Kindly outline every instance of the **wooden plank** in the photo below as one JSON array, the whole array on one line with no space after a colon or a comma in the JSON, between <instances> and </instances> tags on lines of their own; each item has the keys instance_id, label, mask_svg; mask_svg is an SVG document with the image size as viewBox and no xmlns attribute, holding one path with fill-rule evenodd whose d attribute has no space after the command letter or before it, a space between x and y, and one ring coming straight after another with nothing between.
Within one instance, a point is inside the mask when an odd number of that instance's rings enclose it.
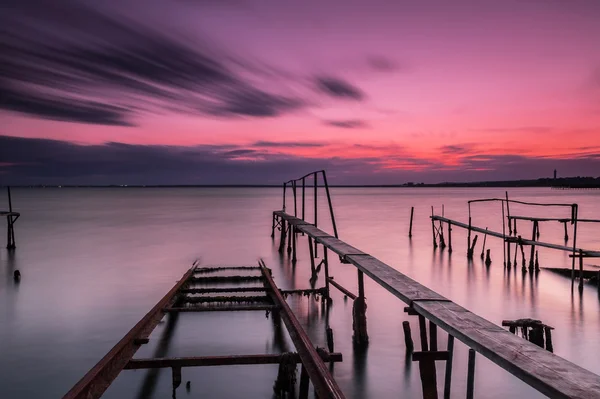
<instances>
[{"instance_id":1,"label":"wooden plank","mask_svg":"<svg viewBox=\"0 0 600 399\"><path fill-rule=\"evenodd\" d=\"M464 343L542 393L553 398L600 398L600 376L582 368L535 345L476 315L452 302L439 302L425 301L413 303L415 310L429 319Z\"/></svg>"},{"instance_id":2,"label":"wooden plank","mask_svg":"<svg viewBox=\"0 0 600 399\"><path fill-rule=\"evenodd\" d=\"M139 369L182 367L228 366L237 365L280 364L282 356L281 354L260 354L256 355L242 355L220 356L187 357L165 358L131 359L124 369L134 370ZM341 353L324 353L321 357L324 362L341 362L343 357ZM302 363L298 354L293 354L293 360L297 363Z\"/></svg>"},{"instance_id":3,"label":"wooden plank","mask_svg":"<svg viewBox=\"0 0 600 399\"><path fill-rule=\"evenodd\" d=\"M276 211L272 213L274 215L282 218L291 224L297 226L311 224L307 222L294 216L288 214L282 211Z\"/></svg>"},{"instance_id":4,"label":"wooden plank","mask_svg":"<svg viewBox=\"0 0 600 399\"><path fill-rule=\"evenodd\" d=\"M315 240L331 250L340 256L344 258L350 255L366 255L365 253L354 247L336 238L328 235L324 236L315 237Z\"/></svg>"},{"instance_id":5,"label":"wooden plank","mask_svg":"<svg viewBox=\"0 0 600 399\"><path fill-rule=\"evenodd\" d=\"M346 259L391 293L406 303L410 304L414 301L447 301L449 300L410 278L388 265L369 255L349 255Z\"/></svg>"},{"instance_id":6,"label":"wooden plank","mask_svg":"<svg viewBox=\"0 0 600 399\"><path fill-rule=\"evenodd\" d=\"M329 237L331 236L327 233L309 224L305 224L307 225L302 225L298 226L298 230L308 235L313 238L322 237Z\"/></svg>"},{"instance_id":7,"label":"wooden plank","mask_svg":"<svg viewBox=\"0 0 600 399\"><path fill-rule=\"evenodd\" d=\"M187 284L193 272L193 267L184 274L182 278L113 348L91 369L85 375L80 381L73 386L63 399L84 399L99 398L131 359L139 348L141 340L147 338L162 318L164 316L165 308L171 306L175 301L175 295L180 288Z\"/></svg>"}]
</instances>

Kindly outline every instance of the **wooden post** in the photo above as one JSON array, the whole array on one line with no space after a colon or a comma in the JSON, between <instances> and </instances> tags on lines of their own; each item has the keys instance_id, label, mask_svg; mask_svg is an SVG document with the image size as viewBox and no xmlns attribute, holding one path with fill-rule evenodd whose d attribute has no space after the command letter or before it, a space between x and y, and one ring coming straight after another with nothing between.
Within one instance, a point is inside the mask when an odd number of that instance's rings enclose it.
<instances>
[{"instance_id":1,"label":"wooden post","mask_svg":"<svg viewBox=\"0 0 600 399\"><path fill-rule=\"evenodd\" d=\"M412 238L412 227L413 221L414 207L411 207L410 221L409 230L409 238Z\"/></svg>"},{"instance_id":2,"label":"wooden post","mask_svg":"<svg viewBox=\"0 0 600 399\"><path fill-rule=\"evenodd\" d=\"M514 236L517 236L517 221L518 220L514 219L514 223L513 232Z\"/></svg>"},{"instance_id":3,"label":"wooden post","mask_svg":"<svg viewBox=\"0 0 600 399\"><path fill-rule=\"evenodd\" d=\"M476 352L472 349L469 349L468 365L467 388L467 399L473 399L474 385L475 362L475 356Z\"/></svg>"},{"instance_id":4,"label":"wooden post","mask_svg":"<svg viewBox=\"0 0 600 399\"><path fill-rule=\"evenodd\" d=\"M529 264L529 270L532 271L534 270L534 264L535 248L535 244L532 244L531 247L530 259ZM532 241L536 240L538 225L538 221L534 221L533 224Z\"/></svg>"},{"instance_id":5,"label":"wooden post","mask_svg":"<svg viewBox=\"0 0 600 399\"><path fill-rule=\"evenodd\" d=\"M312 241L310 236L307 236L308 240L309 252L310 256L311 272L311 279L315 277L316 274L315 263L313 248Z\"/></svg>"},{"instance_id":6,"label":"wooden post","mask_svg":"<svg viewBox=\"0 0 600 399\"><path fill-rule=\"evenodd\" d=\"M305 179L303 176L302 181L302 220L305 220Z\"/></svg>"},{"instance_id":7,"label":"wooden post","mask_svg":"<svg viewBox=\"0 0 600 399\"><path fill-rule=\"evenodd\" d=\"M406 353L410 353L414 351L414 344L412 338L411 330L409 321L403 321L402 325L403 327L405 344L406 346Z\"/></svg>"},{"instance_id":8,"label":"wooden post","mask_svg":"<svg viewBox=\"0 0 600 399\"><path fill-rule=\"evenodd\" d=\"M328 261L328 252L326 247L324 247L324 257L323 262L324 260L325 278L325 282L326 294L328 301L330 298L330 286L329 288L330 282L329 276ZM330 350L331 353L334 350Z\"/></svg>"},{"instance_id":9,"label":"wooden post","mask_svg":"<svg viewBox=\"0 0 600 399\"><path fill-rule=\"evenodd\" d=\"M12 208L12 199L11 194L10 187L7 187L8 200L9 206L9 213L7 216L7 249L15 249L16 245L15 246L14 225L14 221L12 213L13 209Z\"/></svg>"},{"instance_id":10,"label":"wooden post","mask_svg":"<svg viewBox=\"0 0 600 399\"><path fill-rule=\"evenodd\" d=\"M428 351L427 333L426 328L426 322L425 317L419 314L418 316L419 320L420 339L421 341L421 350L424 351Z\"/></svg>"},{"instance_id":11,"label":"wooden post","mask_svg":"<svg viewBox=\"0 0 600 399\"><path fill-rule=\"evenodd\" d=\"M576 246L577 228L578 208L577 204L572 204L572 216L571 218L573 226L573 245L572 256L573 254L572 263L572 287L573 287L575 276Z\"/></svg>"},{"instance_id":12,"label":"wooden post","mask_svg":"<svg viewBox=\"0 0 600 399\"><path fill-rule=\"evenodd\" d=\"M553 352L553 348L551 332L551 328L547 326L545 326L544 329L546 346L546 350Z\"/></svg>"},{"instance_id":13,"label":"wooden post","mask_svg":"<svg viewBox=\"0 0 600 399\"><path fill-rule=\"evenodd\" d=\"M429 321L429 325L430 345L430 350L433 351L437 351L437 326L431 321Z\"/></svg>"},{"instance_id":14,"label":"wooden post","mask_svg":"<svg viewBox=\"0 0 600 399\"><path fill-rule=\"evenodd\" d=\"M471 216L469 216L468 230L468 234L467 238L468 240L467 251L467 255L469 258L469 253L471 246Z\"/></svg>"},{"instance_id":15,"label":"wooden post","mask_svg":"<svg viewBox=\"0 0 600 399\"><path fill-rule=\"evenodd\" d=\"M294 233L293 232L294 227L293 227L291 223L288 223L288 235L287 246L287 250L288 256L292 251L292 242Z\"/></svg>"},{"instance_id":16,"label":"wooden post","mask_svg":"<svg viewBox=\"0 0 600 399\"><path fill-rule=\"evenodd\" d=\"M451 237L452 226L450 222L448 222L448 246L449 244L448 251L450 253L452 253L452 235Z\"/></svg>"},{"instance_id":17,"label":"wooden post","mask_svg":"<svg viewBox=\"0 0 600 399\"><path fill-rule=\"evenodd\" d=\"M299 399L306 399L308 398L309 388L309 377L304 365L303 365L301 369L301 372L299 388Z\"/></svg>"},{"instance_id":18,"label":"wooden post","mask_svg":"<svg viewBox=\"0 0 600 399\"><path fill-rule=\"evenodd\" d=\"M436 237L435 230L435 225L433 217L434 215L434 210L433 206L431 207L432 211L432 216L431 220L432 226L432 230L433 246L435 250L437 247Z\"/></svg>"},{"instance_id":19,"label":"wooden post","mask_svg":"<svg viewBox=\"0 0 600 399\"><path fill-rule=\"evenodd\" d=\"M478 238L478 234L477 236L476 234L473 240L471 248L468 249L467 255L468 259L473 259L473 255L476 244Z\"/></svg>"},{"instance_id":20,"label":"wooden post","mask_svg":"<svg viewBox=\"0 0 600 399\"><path fill-rule=\"evenodd\" d=\"M568 235L567 222L563 222L564 230L564 238L565 244L568 240Z\"/></svg>"},{"instance_id":21,"label":"wooden post","mask_svg":"<svg viewBox=\"0 0 600 399\"><path fill-rule=\"evenodd\" d=\"M583 290L583 281L584 283L583 274L583 253L581 249L579 251L579 289L580 291Z\"/></svg>"},{"instance_id":22,"label":"wooden post","mask_svg":"<svg viewBox=\"0 0 600 399\"><path fill-rule=\"evenodd\" d=\"M444 393L444 399L450 399L451 386L452 370L453 355L454 341L454 336L448 334L448 342L447 347L448 355L448 359L446 362L445 376Z\"/></svg>"},{"instance_id":23,"label":"wooden post","mask_svg":"<svg viewBox=\"0 0 600 399\"><path fill-rule=\"evenodd\" d=\"M437 386L437 378L436 374L435 361L432 359L425 359L419 361L419 367L421 380L422 384L423 398L426 399L438 399Z\"/></svg>"},{"instance_id":24,"label":"wooden post","mask_svg":"<svg viewBox=\"0 0 600 399\"><path fill-rule=\"evenodd\" d=\"M281 218L280 226L281 228L281 234L280 239L279 252L282 253L283 253L285 247L286 237L286 224L285 219Z\"/></svg>"},{"instance_id":25,"label":"wooden post","mask_svg":"<svg viewBox=\"0 0 600 399\"><path fill-rule=\"evenodd\" d=\"M326 335L328 348L330 353L333 353L334 351L334 347L333 330L329 327L327 327L326 331Z\"/></svg>"},{"instance_id":26,"label":"wooden post","mask_svg":"<svg viewBox=\"0 0 600 399\"><path fill-rule=\"evenodd\" d=\"M362 271L358 270L358 297L354 300L353 309L353 332L354 330L353 341L356 346L362 346L367 344L369 339L367 331L366 312L367 304L364 295L364 277Z\"/></svg>"},{"instance_id":27,"label":"wooden post","mask_svg":"<svg viewBox=\"0 0 600 399\"><path fill-rule=\"evenodd\" d=\"M486 247L487 231L488 228L486 226L486 233L484 235L483 244L481 254L480 256L482 260L484 259L485 247Z\"/></svg>"},{"instance_id":28,"label":"wooden post","mask_svg":"<svg viewBox=\"0 0 600 399\"><path fill-rule=\"evenodd\" d=\"M489 267L490 266L492 262L490 254L491 249L487 249L486 257L485 261L485 265Z\"/></svg>"},{"instance_id":29,"label":"wooden post","mask_svg":"<svg viewBox=\"0 0 600 399\"><path fill-rule=\"evenodd\" d=\"M292 262L295 263L296 263L297 259L297 234L296 227L294 226L292 226L292 238L291 236L292 244Z\"/></svg>"},{"instance_id":30,"label":"wooden post","mask_svg":"<svg viewBox=\"0 0 600 399\"><path fill-rule=\"evenodd\" d=\"M274 238L275 227L276 223L276 217L273 213L272 222L272 229L271 238Z\"/></svg>"},{"instance_id":31,"label":"wooden post","mask_svg":"<svg viewBox=\"0 0 600 399\"><path fill-rule=\"evenodd\" d=\"M507 208L506 220L508 225L509 231L509 236L513 235L512 234L510 213L509 202L508 193L509 192L505 191L506 201L506 210ZM510 256L509 257L510 259Z\"/></svg>"}]
</instances>

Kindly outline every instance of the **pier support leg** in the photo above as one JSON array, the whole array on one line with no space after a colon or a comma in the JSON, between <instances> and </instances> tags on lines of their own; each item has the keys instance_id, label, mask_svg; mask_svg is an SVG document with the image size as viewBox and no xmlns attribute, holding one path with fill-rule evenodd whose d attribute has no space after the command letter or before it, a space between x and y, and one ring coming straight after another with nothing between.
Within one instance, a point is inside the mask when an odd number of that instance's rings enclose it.
<instances>
[{"instance_id":1,"label":"pier support leg","mask_svg":"<svg viewBox=\"0 0 600 399\"><path fill-rule=\"evenodd\" d=\"M487 248L485 263L485 265L489 267L490 266L492 262L490 252L492 250L488 249Z\"/></svg>"},{"instance_id":2,"label":"pier support leg","mask_svg":"<svg viewBox=\"0 0 600 399\"><path fill-rule=\"evenodd\" d=\"M280 222L281 232L280 240L279 251L281 253L283 253L285 247L286 237L286 223L284 219L282 218Z\"/></svg>"},{"instance_id":3,"label":"pier support leg","mask_svg":"<svg viewBox=\"0 0 600 399\"><path fill-rule=\"evenodd\" d=\"M297 231L295 226L293 227L292 228L292 238L291 236L292 242L292 262L295 264L297 261Z\"/></svg>"},{"instance_id":4,"label":"pier support leg","mask_svg":"<svg viewBox=\"0 0 600 399\"><path fill-rule=\"evenodd\" d=\"M364 294L364 279L363 272L359 270L358 273L358 286L359 296L354 300L353 309L353 333L354 331L353 340L354 344L358 346L363 346L368 343L368 339L366 315L366 310L367 306Z\"/></svg>"},{"instance_id":5,"label":"pier support leg","mask_svg":"<svg viewBox=\"0 0 600 399\"><path fill-rule=\"evenodd\" d=\"M534 269L535 246L533 243L531 246L530 258L529 265L529 269L532 273ZM535 241L537 236L538 226L538 222L534 220L533 224L532 241Z\"/></svg>"},{"instance_id":6,"label":"pier support leg","mask_svg":"<svg viewBox=\"0 0 600 399\"><path fill-rule=\"evenodd\" d=\"M292 242L294 234L294 226L290 223L288 223L288 228L287 232L288 234L287 247L287 251L288 255L290 255L292 251Z\"/></svg>"},{"instance_id":7,"label":"pier support leg","mask_svg":"<svg viewBox=\"0 0 600 399\"><path fill-rule=\"evenodd\" d=\"M567 242L569 237L568 236L567 222L563 222L564 228L564 240L566 244Z\"/></svg>"},{"instance_id":8,"label":"pier support leg","mask_svg":"<svg viewBox=\"0 0 600 399\"><path fill-rule=\"evenodd\" d=\"M274 238L275 228L276 222L276 218L277 218L273 213L272 220L272 227L271 238Z\"/></svg>"},{"instance_id":9,"label":"pier support leg","mask_svg":"<svg viewBox=\"0 0 600 399\"><path fill-rule=\"evenodd\" d=\"M437 384L437 380L435 362L433 359L424 359L419 361L419 368L422 385L423 395L423 399L438 399Z\"/></svg>"},{"instance_id":10,"label":"pier support leg","mask_svg":"<svg viewBox=\"0 0 600 399\"><path fill-rule=\"evenodd\" d=\"M306 236L308 237L308 242L310 258L311 272L311 280L315 278L316 274L315 263L312 240L310 236Z\"/></svg>"},{"instance_id":11,"label":"pier support leg","mask_svg":"<svg viewBox=\"0 0 600 399\"><path fill-rule=\"evenodd\" d=\"M553 348L551 332L551 328L546 326L544 329L545 336L546 350L553 352Z\"/></svg>"},{"instance_id":12,"label":"pier support leg","mask_svg":"<svg viewBox=\"0 0 600 399\"><path fill-rule=\"evenodd\" d=\"M420 337L421 343L421 350L425 352L429 350L428 347L427 336L426 325L426 321L424 316L418 314L419 322Z\"/></svg>"},{"instance_id":13,"label":"pier support leg","mask_svg":"<svg viewBox=\"0 0 600 399\"><path fill-rule=\"evenodd\" d=\"M309 377L307 372L304 366L302 366L301 371L299 390L299 399L306 399L308 398L309 388Z\"/></svg>"},{"instance_id":14,"label":"pier support leg","mask_svg":"<svg viewBox=\"0 0 600 399\"><path fill-rule=\"evenodd\" d=\"M475 357L476 353L474 349L469 349L468 361L468 365L467 388L467 396L466 394L467 399L473 399L474 389L474 384L475 362Z\"/></svg>"},{"instance_id":15,"label":"pier support leg","mask_svg":"<svg viewBox=\"0 0 600 399\"><path fill-rule=\"evenodd\" d=\"M431 320L429 323L430 347L430 351L437 351L437 327Z\"/></svg>"},{"instance_id":16,"label":"pier support leg","mask_svg":"<svg viewBox=\"0 0 600 399\"><path fill-rule=\"evenodd\" d=\"M324 265L325 281L326 296L328 301L332 300L331 299L330 294L330 282L329 278L328 257L328 252L326 247L324 247L324 257L323 261ZM329 352L333 352L332 350Z\"/></svg>"},{"instance_id":17,"label":"pier support leg","mask_svg":"<svg viewBox=\"0 0 600 399\"><path fill-rule=\"evenodd\" d=\"M579 283L578 287L579 291L582 291L583 289L583 284L584 280L583 275L583 255L582 250L579 250Z\"/></svg>"},{"instance_id":18,"label":"pier support leg","mask_svg":"<svg viewBox=\"0 0 600 399\"><path fill-rule=\"evenodd\" d=\"M414 344L412 338L411 329L409 321L403 321L402 325L403 327L404 337L406 349L406 353L410 353L414 351Z\"/></svg>"},{"instance_id":19,"label":"pier support leg","mask_svg":"<svg viewBox=\"0 0 600 399\"><path fill-rule=\"evenodd\" d=\"M433 218L434 214L433 205L432 208L432 217L431 221L432 227L432 233L433 245L434 249L436 249L438 245L437 246L435 227L435 222Z\"/></svg>"},{"instance_id":20,"label":"pier support leg","mask_svg":"<svg viewBox=\"0 0 600 399\"><path fill-rule=\"evenodd\" d=\"M506 248L507 252L507 258L506 262L507 262L506 266L509 270L511 266L511 256L510 241L505 241Z\"/></svg>"},{"instance_id":21,"label":"pier support leg","mask_svg":"<svg viewBox=\"0 0 600 399\"><path fill-rule=\"evenodd\" d=\"M448 252L451 253L452 253L452 238L451 234L452 230L452 227L450 222L448 222Z\"/></svg>"},{"instance_id":22,"label":"pier support leg","mask_svg":"<svg viewBox=\"0 0 600 399\"><path fill-rule=\"evenodd\" d=\"M445 375L444 392L444 399L450 399L451 386L452 370L453 354L454 342L454 338L452 335L448 335L448 342L447 347L448 355L448 359L446 363Z\"/></svg>"}]
</instances>

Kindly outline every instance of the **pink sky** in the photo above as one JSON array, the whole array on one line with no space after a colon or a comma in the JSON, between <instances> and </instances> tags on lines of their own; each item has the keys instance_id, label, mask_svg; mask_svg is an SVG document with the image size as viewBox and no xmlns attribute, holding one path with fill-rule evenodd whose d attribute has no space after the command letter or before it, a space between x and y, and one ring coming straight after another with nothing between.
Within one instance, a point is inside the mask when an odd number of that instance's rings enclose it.
<instances>
[{"instance_id":1,"label":"pink sky","mask_svg":"<svg viewBox=\"0 0 600 399\"><path fill-rule=\"evenodd\" d=\"M0 109L2 135L26 138L47 138L87 145L114 142L141 145L195 146L202 145L234 145L240 148L261 149L255 160L260 161L266 153L311 159L380 159L377 168L409 170L475 168L462 160L465 156L500 155L559 159L600 158L600 3L593 1L549 1L458 2L436 1L410 2L340 2L335 5L316 1L295 2L191 1L172 2L139 0L92 6L82 2L65 5L75 17L96 18L99 22L75 24L51 3L37 0L33 2L57 12L36 14L26 7L14 9L10 28L14 35L54 49L65 48L124 51L143 48L146 32L161 35L200 54L208 54L236 78L234 83L227 78L216 90L226 90L226 99L219 93L218 101L230 101L233 84L294 100L290 105L248 111L227 103L228 111L205 111L214 101L211 83L197 82L194 69L179 71L183 63L167 64L164 69L200 86L178 84L107 63L106 58L92 60L97 72L84 69L90 67L48 57L44 50L36 61L31 61L19 41L9 56L26 66L49 60L45 72L64 69L69 74L83 77L71 85L45 82L6 69L9 102ZM48 99L89 100L105 106L118 106L125 122L109 123L39 106L38 100L22 99L16 89ZM152 84L175 96L173 101L146 91L135 91L121 80L122 76ZM319 84L325 79L340 81L349 91L326 90ZM117 21L140 35L106 29L106 20ZM170 55L147 51L143 62L159 63ZM581 164L580 175L598 175L589 162ZM259 141L284 143L261 148ZM318 143L322 146L284 145L288 143ZM33 22L41 32L24 29ZM436 163L415 165L414 159ZM136 59L135 67L146 66ZM197 101L205 108L193 108Z\"/></svg>"}]
</instances>

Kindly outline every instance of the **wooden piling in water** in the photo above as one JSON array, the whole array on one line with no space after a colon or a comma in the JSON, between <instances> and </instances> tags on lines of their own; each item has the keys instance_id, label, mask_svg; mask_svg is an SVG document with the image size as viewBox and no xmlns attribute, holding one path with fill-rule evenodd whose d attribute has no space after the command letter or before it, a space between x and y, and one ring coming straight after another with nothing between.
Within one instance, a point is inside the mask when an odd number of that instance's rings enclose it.
<instances>
[{"instance_id":1,"label":"wooden piling in water","mask_svg":"<svg viewBox=\"0 0 600 399\"><path fill-rule=\"evenodd\" d=\"M421 346L421 350L424 351L428 351L427 333L426 328L426 321L425 317L419 314L418 316L419 322L419 327Z\"/></svg>"},{"instance_id":2,"label":"wooden piling in water","mask_svg":"<svg viewBox=\"0 0 600 399\"><path fill-rule=\"evenodd\" d=\"M410 221L409 228L409 233L408 237L411 238L412 238L412 229L413 221L414 207L411 207Z\"/></svg>"},{"instance_id":3,"label":"wooden piling in water","mask_svg":"<svg viewBox=\"0 0 600 399\"><path fill-rule=\"evenodd\" d=\"M445 376L444 389L444 399L450 399L451 388L452 368L453 356L454 340L454 336L448 334L447 350L448 354L448 358L446 362Z\"/></svg>"},{"instance_id":4,"label":"wooden piling in water","mask_svg":"<svg viewBox=\"0 0 600 399\"><path fill-rule=\"evenodd\" d=\"M491 249L487 249L485 263L485 265L489 267L490 266L492 262L490 254Z\"/></svg>"},{"instance_id":5,"label":"wooden piling in water","mask_svg":"<svg viewBox=\"0 0 600 399\"><path fill-rule=\"evenodd\" d=\"M583 290L583 284L584 280L583 273L583 254L581 248L579 251L579 287L578 287L580 291Z\"/></svg>"},{"instance_id":6,"label":"wooden piling in water","mask_svg":"<svg viewBox=\"0 0 600 399\"><path fill-rule=\"evenodd\" d=\"M466 394L467 399L473 399L474 389L474 384L475 362L475 357L476 353L474 349L469 349L468 362L467 388L467 396Z\"/></svg>"},{"instance_id":7,"label":"wooden piling in water","mask_svg":"<svg viewBox=\"0 0 600 399\"><path fill-rule=\"evenodd\" d=\"M366 310L367 306L364 294L364 276L362 271L358 270L358 297L354 300L353 307L353 333L354 331L353 340L354 344L358 346L363 346L367 344L369 339L367 331Z\"/></svg>"},{"instance_id":8,"label":"wooden piling in water","mask_svg":"<svg viewBox=\"0 0 600 399\"><path fill-rule=\"evenodd\" d=\"M546 350L553 352L553 346L551 332L552 328L545 326L544 329L546 346Z\"/></svg>"},{"instance_id":9,"label":"wooden piling in water","mask_svg":"<svg viewBox=\"0 0 600 399\"><path fill-rule=\"evenodd\" d=\"M280 240L279 251L281 253L283 253L285 247L286 237L286 223L285 219L282 218L280 222L281 232Z\"/></svg>"},{"instance_id":10,"label":"wooden piling in water","mask_svg":"<svg viewBox=\"0 0 600 399\"><path fill-rule=\"evenodd\" d=\"M564 230L564 240L566 244L568 241L568 235L567 222L565 222L567 221L563 222Z\"/></svg>"},{"instance_id":11,"label":"wooden piling in water","mask_svg":"<svg viewBox=\"0 0 600 399\"><path fill-rule=\"evenodd\" d=\"M409 321L403 321L402 325L404 334L404 338L405 342L406 350L407 353L410 353L414 351L414 344L412 338L411 329Z\"/></svg>"},{"instance_id":12,"label":"wooden piling in water","mask_svg":"<svg viewBox=\"0 0 600 399\"><path fill-rule=\"evenodd\" d=\"M435 222L433 218L434 214L434 209L432 205L431 210L432 208L432 221L431 219L432 226L432 230L433 246L435 250L437 247L436 237L435 228Z\"/></svg>"},{"instance_id":13,"label":"wooden piling in water","mask_svg":"<svg viewBox=\"0 0 600 399\"><path fill-rule=\"evenodd\" d=\"M437 351L437 326L431 321L429 321L430 349L432 351Z\"/></svg>"},{"instance_id":14,"label":"wooden piling in water","mask_svg":"<svg viewBox=\"0 0 600 399\"><path fill-rule=\"evenodd\" d=\"M535 244L532 244L531 247L530 257L529 266L529 270L532 271L534 270L534 264L535 248ZM536 239L538 227L538 221L534 221L533 223L532 240L533 241L537 240Z\"/></svg>"},{"instance_id":15,"label":"wooden piling in water","mask_svg":"<svg viewBox=\"0 0 600 399\"><path fill-rule=\"evenodd\" d=\"M325 280L325 284L326 296L329 301L331 299L330 294L330 286L329 288L330 282L329 274L328 261L328 251L326 247L324 247L324 256L323 260L324 266Z\"/></svg>"},{"instance_id":16,"label":"wooden piling in water","mask_svg":"<svg viewBox=\"0 0 600 399\"><path fill-rule=\"evenodd\" d=\"M487 226L486 229L486 233L484 233L484 236L482 249L481 254L480 256L482 260L484 259L485 247L486 247L487 231Z\"/></svg>"},{"instance_id":17,"label":"wooden piling in water","mask_svg":"<svg viewBox=\"0 0 600 399\"><path fill-rule=\"evenodd\" d=\"M451 233L452 231L452 227L451 223L448 222L448 252L451 253L452 253L452 237Z\"/></svg>"},{"instance_id":18,"label":"wooden piling in water","mask_svg":"<svg viewBox=\"0 0 600 399\"><path fill-rule=\"evenodd\" d=\"M473 259L473 255L476 244L477 243L478 235L475 235L471 247L468 249L467 254L467 258L469 259Z\"/></svg>"}]
</instances>

